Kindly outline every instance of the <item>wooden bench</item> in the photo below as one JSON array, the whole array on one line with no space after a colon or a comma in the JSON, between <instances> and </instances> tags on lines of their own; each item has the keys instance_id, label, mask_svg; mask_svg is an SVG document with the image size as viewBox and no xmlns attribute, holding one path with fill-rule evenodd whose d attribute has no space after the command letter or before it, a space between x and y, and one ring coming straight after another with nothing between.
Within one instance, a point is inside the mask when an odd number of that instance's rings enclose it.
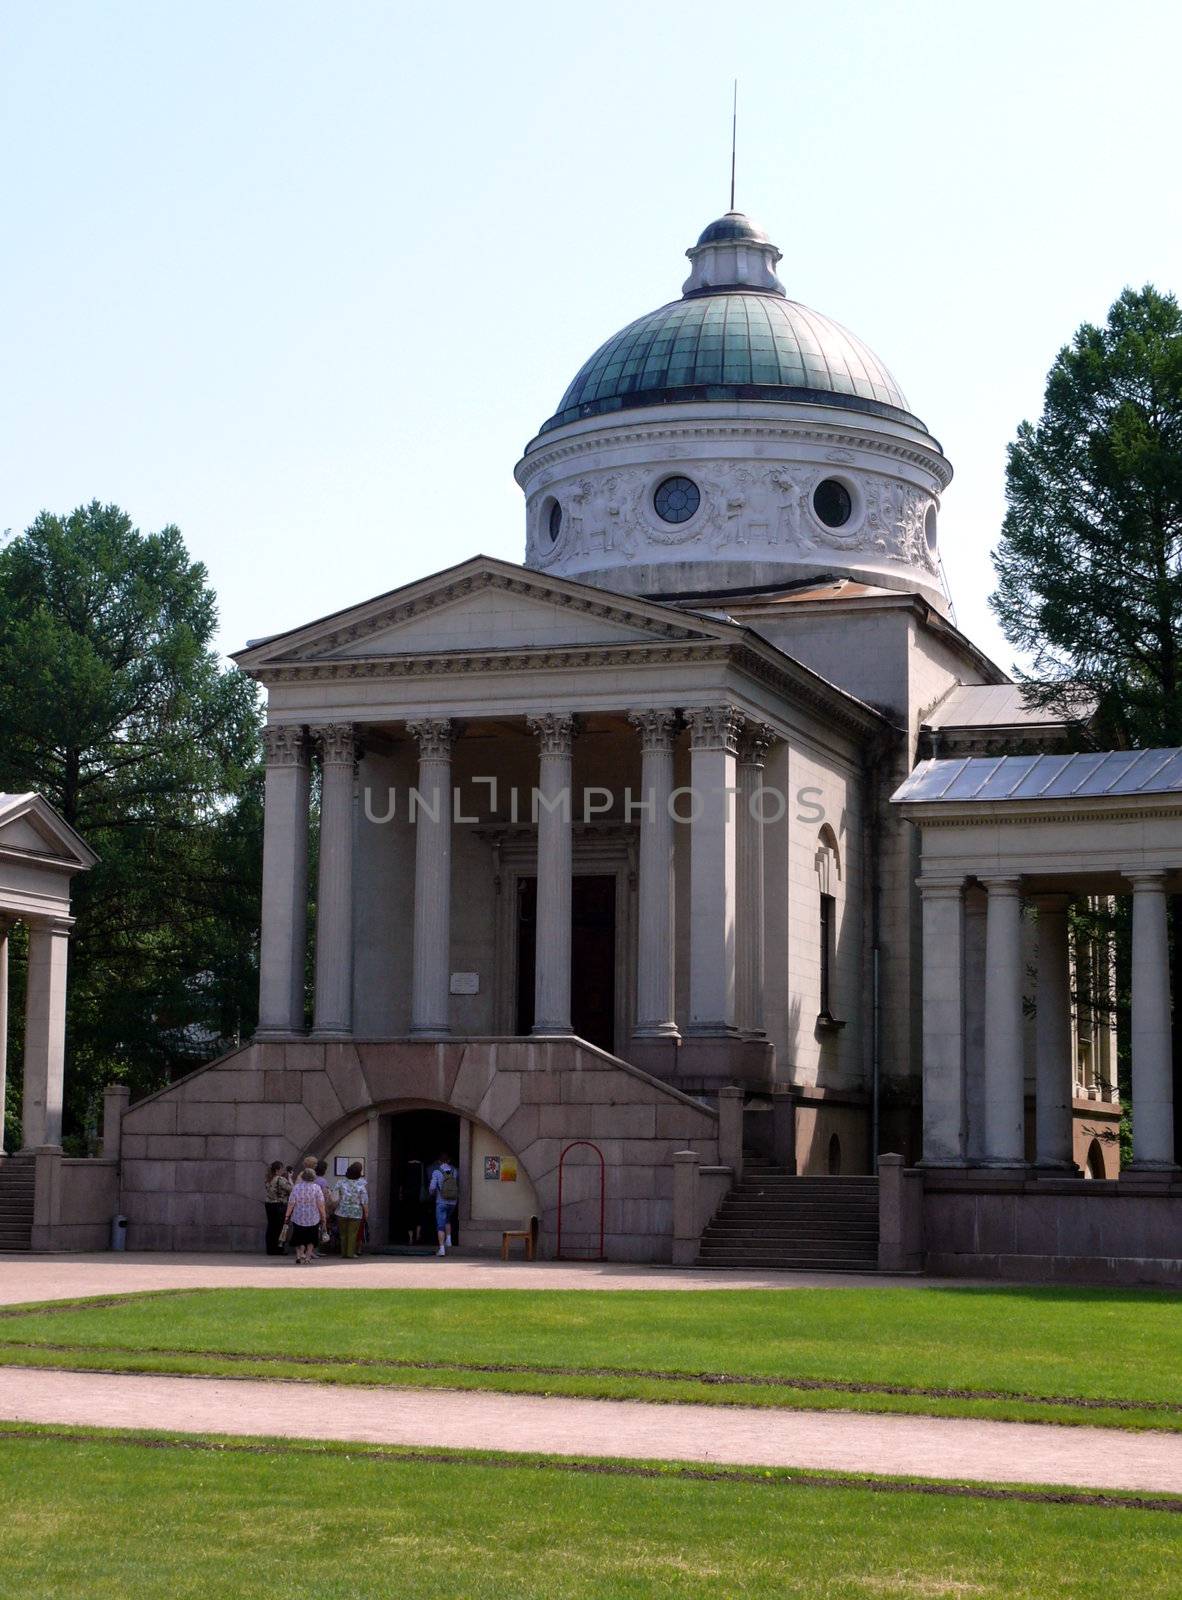
<instances>
[{"instance_id":1,"label":"wooden bench","mask_svg":"<svg viewBox=\"0 0 1182 1600\"><path fill-rule=\"evenodd\" d=\"M509 1259L511 1241L522 1240L525 1246L525 1259L529 1261L535 1260L539 1230L539 1218L533 1214L525 1228L517 1230L505 1230L502 1235L501 1258L504 1262Z\"/></svg>"}]
</instances>

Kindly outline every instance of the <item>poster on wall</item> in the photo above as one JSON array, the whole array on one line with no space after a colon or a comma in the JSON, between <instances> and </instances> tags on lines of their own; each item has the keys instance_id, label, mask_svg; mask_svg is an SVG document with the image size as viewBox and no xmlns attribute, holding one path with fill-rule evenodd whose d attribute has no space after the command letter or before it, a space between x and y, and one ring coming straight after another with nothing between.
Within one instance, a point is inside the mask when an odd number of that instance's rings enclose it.
<instances>
[{"instance_id":1,"label":"poster on wall","mask_svg":"<svg viewBox=\"0 0 1182 1600\"><path fill-rule=\"evenodd\" d=\"M515 1158L511 1157L500 1158L500 1182L517 1182L517 1164Z\"/></svg>"},{"instance_id":2,"label":"poster on wall","mask_svg":"<svg viewBox=\"0 0 1182 1600\"><path fill-rule=\"evenodd\" d=\"M484 1177L486 1181L500 1181L502 1174L502 1158L498 1155L485 1155L484 1160Z\"/></svg>"},{"instance_id":3,"label":"poster on wall","mask_svg":"<svg viewBox=\"0 0 1182 1600\"><path fill-rule=\"evenodd\" d=\"M347 1156L336 1156L334 1159L334 1176L343 1177L347 1175L348 1168L351 1164L351 1158Z\"/></svg>"}]
</instances>

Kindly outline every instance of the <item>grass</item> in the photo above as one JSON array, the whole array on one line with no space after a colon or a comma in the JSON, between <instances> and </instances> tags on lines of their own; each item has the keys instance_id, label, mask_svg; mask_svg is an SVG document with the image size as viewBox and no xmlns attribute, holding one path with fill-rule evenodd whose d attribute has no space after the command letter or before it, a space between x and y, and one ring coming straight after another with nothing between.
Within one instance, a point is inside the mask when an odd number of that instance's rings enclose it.
<instances>
[{"instance_id":1,"label":"grass","mask_svg":"<svg viewBox=\"0 0 1182 1600\"><path fill-rule=\"evenodd\" d=\"M15 1309L0 1316L0 1364L263 1377L782 1407L858 1409L1182 1431L1182 1299L1156 1291L961 1288L694 1292L347 1290L285 1292L280 1289L200 1290Z\"/></svg>"},{"instance_id":2,"label":"grass","mask_svg":"<svg viewBox=\"0 0 1182 1600\"><path fill-rule=\"evenodd\" d=\"M0 1431L0 1474L5 1510L0 1526L0 1592L32 1600L121 1600L130 1592L140 1600L269 1600L276 1594L316 1595L316 1600L460 1600L492 1593L510 1600L681 1600L781 1596L810 1600L1102 1600L1117 1591L1152 1600L1176 1596L1179 1516L1111 1500L1103 1506L999 1499L994 1491L929 1494L881 1480L839 1482L783 1471L731 1471L711 1479L695 1468L625 1466L324 1446L5 1428Z\"/></svg>"}]
</instances>

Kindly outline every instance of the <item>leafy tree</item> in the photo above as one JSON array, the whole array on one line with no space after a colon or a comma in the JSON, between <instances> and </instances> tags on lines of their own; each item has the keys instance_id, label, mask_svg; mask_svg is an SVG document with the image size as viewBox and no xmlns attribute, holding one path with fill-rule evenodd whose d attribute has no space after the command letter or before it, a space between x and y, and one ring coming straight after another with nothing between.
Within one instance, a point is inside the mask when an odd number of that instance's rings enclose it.
<instances>
[{"instance_id":1,"label":"leafy tree","mask_svg":"<svg viewBox=\"0 0 1182 1600\"><path fill-rule=\"evenodd\" d=\"M261 820L257 696L253 683L220 663L212 645L217 608L204 565L191 561L177 527L142 535L122 510L95 502L61 517L45 513L0 551L0 790L39 790L100 854L100 865L75 880L69 1009L68 1119L75 1132L85 1124L104 1082L123 1078L138 1094L195 1065L253 1023Z\"/></svg>"},{"instance_id":2,"label":"leafy tree","mask_svg":"<svg viewBox=\"0 0 1182 1600\"><path fill-rule=\"evenodd\" d=\"M1096 696L1101 737L1122 746L1182 745L1182 311L1174 297L1148 287L1122 292L1102 328L1084 324L1058 356L1048 378L1043 413L1037 425L1023 422L1007 457L1007 512L994 562L999 584L991 602L1009 641L1033 661L1027 692L1032 700L1069 710L1076 685Z\"/></svg>"},{"instance_id":3,"label":"leafy tree","mask_svg":"<svg viewBox=\"0 0 1182 1600\"><path fill-rule=\"evenodd\" d=\"M1084 324L1060 352L1048 377L1043 412L1037 426L1023 421L1007 458L1007 512L994 562L999 584L990 601L1010 642L1032 659L1033 670L1025 679L1028 700L1070 713L1081 689L1097 701L1097 733L1102 743L1135 749L1182 745L1182 311L1175 298L1148 286L1120 294L1102 328ZM1118 973L1122 1100L1128 1106L1129 921L1127 905L1118 900L1114 920ZM1172 901L1173 994L1182 996L1182 896ZM1182 1027L1174 1023L1175 1138L1182 1150Z\"/></svg>"}]
</instances>

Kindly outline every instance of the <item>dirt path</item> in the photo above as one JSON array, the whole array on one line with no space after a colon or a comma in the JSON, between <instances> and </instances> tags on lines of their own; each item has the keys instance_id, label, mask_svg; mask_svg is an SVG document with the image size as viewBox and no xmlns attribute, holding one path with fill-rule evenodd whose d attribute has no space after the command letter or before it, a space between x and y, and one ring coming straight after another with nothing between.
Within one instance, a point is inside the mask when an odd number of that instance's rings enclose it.
<instances>
[{"instance_id":1,"label":"dirt path","mask_svg":"<svg viewBox=\"0 0 1182 1600\"><path fill-rule=\"evenodd\" d=\"M93 1374L9 1368L0 1400L0 1417L16 1421L216 1433L365 1441L375 1443L758 1465L1182 1494L1182 1436L989 1421L705 1407L438 1391L378 1390L199 1378Z\"/></svg>"},{"instance_id":2,"label":"dirt path","mask_svg":"<svg viewBox=\"0 0 1182 1600\"><path fill-rule=\"evenodd\" d=\"M294 1270L291 1259L229 1254L101 1253L86 1255L0 1254L0 1304L168 1289L204 1287L371 1288L696 1290L726 1288L910 1287L947 1285L947 1281L865 1274L707 1271L621 1263L502 1262L491 1258L369 1257L355 1263L329 1259L318 1263L312 1272Z\"/></svg>"}]
</instances>

